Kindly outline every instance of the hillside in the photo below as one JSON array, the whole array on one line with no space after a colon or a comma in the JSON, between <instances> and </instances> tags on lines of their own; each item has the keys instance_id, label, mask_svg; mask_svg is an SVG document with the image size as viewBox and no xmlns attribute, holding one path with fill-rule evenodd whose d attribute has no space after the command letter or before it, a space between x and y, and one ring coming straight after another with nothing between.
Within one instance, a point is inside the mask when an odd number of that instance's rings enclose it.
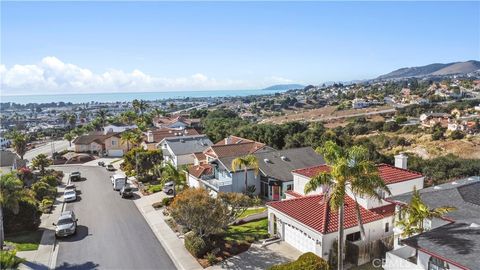
<instances>
[{"instance_id":1,"label":"hillside","mask_svg":"<svg viewBox=\"0 0 480 270\"><path fill-rule=\"evenodd\" d=\"M444 64L440 63L436 63L424 66L414 67L402 68L380 76L376 79L393 79L411 77L436 76L450 75L457 74L464 74L476 71L476 70L480 69L480 61L472 60L464 62L457 62Z\"/></svg>"},{"instance_id":2,"label":"hillside","mask_svg":"<svg viewBox=\"0 0 480 270\"><path fill-rule=\"evenodd\" d=\"M278 84L280 85L275 85L262 89L265 90L285 90L296 89L300 89L304 88L304 86L299 84Z\"/></svg>"}]
</instances>

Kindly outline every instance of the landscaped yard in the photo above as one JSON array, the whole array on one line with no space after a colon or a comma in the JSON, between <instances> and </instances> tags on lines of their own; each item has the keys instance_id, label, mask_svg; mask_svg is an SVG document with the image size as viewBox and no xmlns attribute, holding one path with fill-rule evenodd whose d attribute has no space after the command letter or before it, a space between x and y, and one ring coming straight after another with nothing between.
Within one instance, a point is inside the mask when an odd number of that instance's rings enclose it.
<instances>
[{"instance_id":1,"label":"landscaped yard","mask_svg":"<svg viewBox=\"0 0 480 270\"><path fill-rule=\"evenodd\" d=\"M36 230L38 231L25 232L21 232L13 234L7 235L5 238L5 242L6 240L7 244L12 244L16 247L17 251L26 251L37 250L42 236L43 232L42 230Z\"/></svg>"},{"instance_id":2,"label":"landscaped yard","mask_svg":"<svg viewBox=\"0 0 480 270\"><path fill-rule=\"evenodd\" d=\"M262 213L262 212L266 211L266 207L261 207L257 208L252 208L248 209L243 213L239 217L239 219L241 219L254 214Z\"/></svg>"},{"instance_id":3,"label":"landscaped yard","mask_svg":"<svg viewBox=\"0 0 480 270\"><path fill-rule=\"evenodd\" d=\"M267 218L265 218L260 220L246 223L239 225L233 225L229 227L225 233L225 241L234 241L238 242L251 240L252 238L256 240L263 239L268 237L268 222Z\"/></svg>"}]
</instances>

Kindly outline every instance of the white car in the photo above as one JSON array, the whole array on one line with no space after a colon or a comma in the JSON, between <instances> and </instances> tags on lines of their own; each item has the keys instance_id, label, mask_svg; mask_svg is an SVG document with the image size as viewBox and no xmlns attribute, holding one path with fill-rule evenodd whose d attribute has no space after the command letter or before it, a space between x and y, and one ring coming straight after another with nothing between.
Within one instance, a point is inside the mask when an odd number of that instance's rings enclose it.
<instances>
[{"instance_id":1,"label":"white car","mask_svg":"<svg viewBox=\"0 0 480 270\"><path fill-rule=\"evenodd\" d=\"M77 197L76 199L76 191L74 190L66 190L64 193L64 201L67 202L76 201Z\"/></svg>"}]
</instances>

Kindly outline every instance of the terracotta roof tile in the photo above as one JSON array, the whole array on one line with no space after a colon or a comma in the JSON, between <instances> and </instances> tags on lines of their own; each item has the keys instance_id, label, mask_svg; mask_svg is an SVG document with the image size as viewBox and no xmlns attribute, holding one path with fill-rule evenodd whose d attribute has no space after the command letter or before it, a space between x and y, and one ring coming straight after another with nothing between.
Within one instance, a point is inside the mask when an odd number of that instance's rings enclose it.
<instances>
[{"instance_id":1,"label":"terracotta roof tile","mask_svg":"<svg viewBox=\"0 0 480 270\"><path fill-rule=\"evenodd\" d=\"M260 143L256 142L244 142L246 143L241 143L222 145L214 145L208 148L204 153L211 156L215 158L229 157L234 156L240 156L254 153L259 150L265 147L265 144Z\"/></svg>"},{"instance_id":2,"label":"terracotta roof tile","mask_svg":"<svg viewBox=\"0 0 480 270\"><path fill-rule=\"evenodd\" d=\"M338 228L338 212L330 209L329 204L325 203L325 195L312 195L280 201L270 202L267 205L319 232L325 234L336 232ZM350 228L358 225L355 207L355 201L347 195L345 197L345 228ZM360 205L360 209L362 220L365 224L375 221L383 219L385 216L364 208Z\"/></svg>"},{"instance_id":3,"label":"terracotta roof tile","mask_svg":"<svg viewBox=\"0 0 480 270\"><path fill-rule=\"evenodd\" d=\"M423 177L423 175L417 172L405 169L398 168L387 164L381 164L377 165L380 177L383 179L386 184L391 184L410 180L418 178ZM309 167L291 171L294 173L302 175L310 178L316 175L321 172L329 172L329 165L320 165L318 166Z\"/></svg>"},{"instance_id":4,"label":"terracotta roof tile","mask_svg":"<svg viewBox=\"0 0 480 270\"><path fill-rule=\"evenodd\" d=\"M285 194L291 195L291 196L295 197L299 198L297 197L302 197L303 195L292 190L287 190L289 191L285 191Z\"/></svg>"},{"instance_id":5,"label":"terracotta roof tile","mask_svg":"<svg viewBox=\"0 0 480 270\"><path fill-rule=\"evenodd\" d=\"M207 174L211 174L212 170L213 172L213 167L209 164L203 164L199 165L192 165L188 167L188 173L192 175L197 178L200 178L202 175Z\"/></svg>"}]
</instances>

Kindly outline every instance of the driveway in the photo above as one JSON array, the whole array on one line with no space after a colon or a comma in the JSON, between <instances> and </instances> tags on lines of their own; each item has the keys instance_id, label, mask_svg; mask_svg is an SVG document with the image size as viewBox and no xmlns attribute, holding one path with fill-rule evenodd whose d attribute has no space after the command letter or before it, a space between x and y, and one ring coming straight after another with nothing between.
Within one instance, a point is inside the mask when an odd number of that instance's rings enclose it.
<instances>
[{"instance_id":1,"label":"driveway","mask_svg":"<svg viewBox=\"0 0 480 270\"><path fill-rule=\"evenodd\" d=\"M274 243L263 247L259 244L252 244L249 250L236 256L230 258L214 266L207 268L209 270L214 270L227 269L236 270L257 269L259 270L268 268L274 265L288 262L296 260L302 253L285 242L278 243Z\"/></svg>"},{"instance_id":2,"label":"driveway","mask_svg":"<svg viewBox=\"0 0 480 270\"><path fill-rule=\"evenodd\" d=\"M86 179L75 183L79 192L79 198L76 202L68 203L65 208L74 211L79 220L77 234L72 237L58 240L58 254L56 263L57 269L167 269L175 269L175 266L134 204L133 199L122 199L112 188L109 178L113 173L107 171L102 167L93 167L78 165L69 166L52 166L67 173L79 170Z\"/></svg>"}]
</instances>

